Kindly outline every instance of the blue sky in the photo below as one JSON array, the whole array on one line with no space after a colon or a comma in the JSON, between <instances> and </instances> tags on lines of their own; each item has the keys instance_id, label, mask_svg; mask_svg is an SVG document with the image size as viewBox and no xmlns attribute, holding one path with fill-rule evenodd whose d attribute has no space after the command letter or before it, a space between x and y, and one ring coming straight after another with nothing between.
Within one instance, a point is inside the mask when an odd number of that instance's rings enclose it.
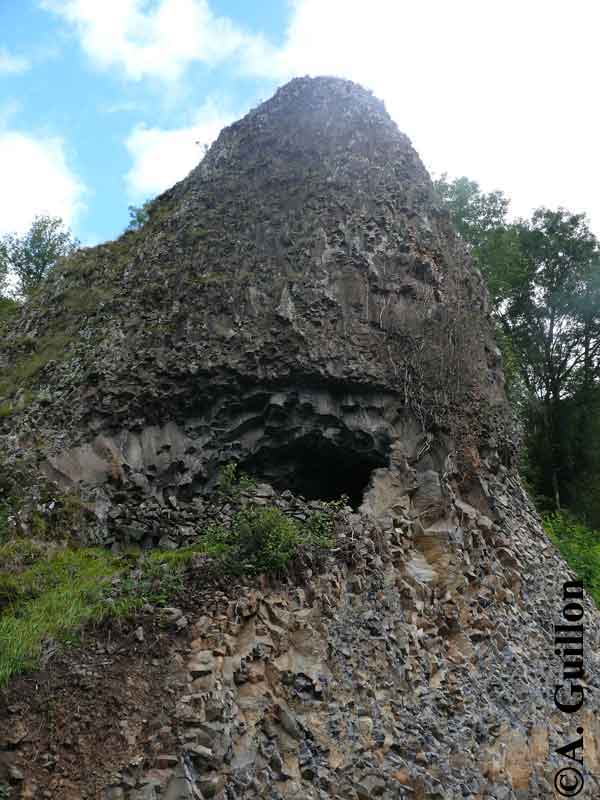
<instances>
[{"instance_id":1,"label":"blue sky","mask_svg":"<svg viewBox=\"0 0 600 800\"><path fill-rule=\"evenodd\" d=\"M335 74L358 80L384 99L391 114L409 136L430 170L471 177L487 189L502 188L512 199L514 213L527 214L538 204L587 212L600 235L600 161L597 154L600 129L596 100L600 61L596 40L600 19L600 4L579 0L451 0L262 0L0 0L0 170L4 190L0 195L0 233L25 230L36 212L61 215L86 245L116 237L128 223L128 204L140 204L186 175L221 128L272 94L276 87L297 74Z\"/></svg>"}]
</instances>

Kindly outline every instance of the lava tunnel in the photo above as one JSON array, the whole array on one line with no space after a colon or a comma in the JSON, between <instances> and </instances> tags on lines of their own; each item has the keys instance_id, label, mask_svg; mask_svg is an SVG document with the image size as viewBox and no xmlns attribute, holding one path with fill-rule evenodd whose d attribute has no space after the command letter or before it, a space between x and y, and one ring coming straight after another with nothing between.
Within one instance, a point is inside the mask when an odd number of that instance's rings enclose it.
<instances>
[{"instance_id":1,"label":"lava tunnel","mask_svg":"<svg viewBox=\"0 0 600 800\"><path fill-rule=\"evenodd\" d=\"M241 464L242 470L267 481L279 491L288 490L309 500L335 500L346 494L352 507L356 510L361 504L373 470L388 465L387 447L374 448L371 436L365 436L363 442L359 433L354 434L353 441L340 444L324 437L320 432L314 431L281 447L275 448L264 448Z\"/></svg>"}]
</instances>

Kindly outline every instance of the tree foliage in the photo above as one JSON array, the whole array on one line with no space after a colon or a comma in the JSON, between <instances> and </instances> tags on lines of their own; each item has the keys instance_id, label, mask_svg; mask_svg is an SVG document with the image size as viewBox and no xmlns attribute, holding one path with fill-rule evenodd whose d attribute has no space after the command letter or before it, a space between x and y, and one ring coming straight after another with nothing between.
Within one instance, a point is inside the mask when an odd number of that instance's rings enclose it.
<instances>
[{"instance_id":1,"label":"tree foliage","mask_svg":"<svg viewBox=\"0 0 600 800\"><path fill-rule=\"evenodd\" d=\"M130 205L128 209L130 219L126 230L138 230L149 221L151 200L148 200L140 206Z\"/></svg>"},{"instance_id":2,"label":"tree foliage","mask_svg":"<svg viewBox=\"0 0 600 800\"><path fill-rule=\"evenodd\" d=\"M441 198L448 209L457 230L486 279L498 328L498 336L508 369L513 399L517 399L525 430L526 453L523 464L528 482L546 510L567 505L594 517L596 525L600 525L600 460L592 443L600 436L600 246L583 215L540 207L529 220L508 220L509 202L501 192L483 193L475 182L462 178L449 182L445 175L435 183Z\"/></svg>"},{"instance_id":3,"label":"tree foliage","mask_svg":"<svg viewBox=\"0 0 600 800\"><path fill-rule=\"evenodd\" d=\"M60 258L70 255L80 244L65 226L61 218L43 215L38 215L34 219L30 229L22 236L12 233L4 235L0 241L0 288L5 290L9 275L14 279L16 294L22 297L29 296L45 278Z\"/></svg>"},{"instance_id":4,"label":"tree foliage","mask_svg":"<svg viewBox=\"0 0 600 800\"><path fill-rule=\"evenodd\" d=\"M434 183L440 198L447 208L455 228L467 246L475 263L484 275L495 311L499 312L505 300L521 282L524 269L518 230L508 220L509 199L500 191L483 193L477 183L463 176L450 182L445 174Z\"/></svg>"}]
</instances>

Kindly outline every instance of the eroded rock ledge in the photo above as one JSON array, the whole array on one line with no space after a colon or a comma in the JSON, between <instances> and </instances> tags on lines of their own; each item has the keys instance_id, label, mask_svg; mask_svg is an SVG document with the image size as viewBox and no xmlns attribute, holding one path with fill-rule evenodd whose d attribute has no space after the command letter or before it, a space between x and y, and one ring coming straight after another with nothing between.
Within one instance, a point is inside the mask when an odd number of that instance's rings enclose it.
<instances>
[{"instance_id":1,"label":"eroded rock ledge","mask_svg":"<svg viewBox=\"0 0 600 800\"><path fill-rule=\"evenodd\" d=\"M86 497L98 523L90 537L107 544L136 542L151 547L166 537L179 544L198 532L205 518L203 513L224 466L233 462L254 478L268 481L279 491L287 490L310 499L331 500L346 495L354 509L367 502L376 513L389 510L385 505L403 504L402 493L414 490L408 470L408 461L424 469L435 464L439 469L447 458L438 445L431 447L432 438L423 434L394 395L374 392L333 393L331 388L297 389L282 387L275 393L264 388L235 398L223 398L204 414L188 419L181 425L174 423L96 437L91 443L51 455L41 468L46 476L66 489L75 489Z\"/></svg>"}]
</instances>

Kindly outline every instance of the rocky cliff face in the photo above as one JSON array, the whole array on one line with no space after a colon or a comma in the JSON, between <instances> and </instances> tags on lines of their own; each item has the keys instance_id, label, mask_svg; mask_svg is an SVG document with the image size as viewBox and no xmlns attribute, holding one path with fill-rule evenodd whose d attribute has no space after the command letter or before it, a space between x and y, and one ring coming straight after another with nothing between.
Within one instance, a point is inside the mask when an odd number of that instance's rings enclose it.
<instances>
[{"instance_id":1,"label":"rocky cliff face","mask_svg":"<svg viewBox=\"0 0 600 800\"><path fill-rule=\"evenodd\" d=\"M515 442L482 282L436 201L429 178L410 144L372 95L350 82L323 78L295 80L223 133L190 176L153 202L148 224L113 243L79 253L57 270L0 349L5 375L0 391L14 412L1 420L4 461L19 471L28 498L17 524L25 528L40 499L40 483L81 496L87 512L81 539L113 547L184 545L214 513L211 499L220 466L235 460L261 483L253 502L270 501L294 516L311 503L347 496L349 505L337 516L337 547L325 562L284 583L219 587L180 613L186 620L166 643L159 670L148 654L148 670L165 699L163 713L124 705L123 752L94 762L95 784L73 763L50 778L51 796L138 800L198 798L551 798L554 776L566 759L554 751L585 729L585 783L590 797L600 791L594 695L575 716L554 708L554 684L559 681L552 626L560 620L567 569L546 538L514 472ZM587 625L587 681L597 663L597 610L581 599ZM25 765L36 745L25 738L18 745ZM93 687L102 686L102 670L91 670Z\"/></svg>"},{"instance_id":2,"label":"rocky cliff face","mask_svg":"<svg viewBox=\"0 0 600 800\"><path fill-rule=\"evenodd\" d=\"M54 274L35 306L29 308L2 353L10 372L3 391L16 408L3 427L23 440L34 429L45 475L68 488L83 482L100 523L96 536L104 541L158 540L152 512L171 497L186 504L210 491L220 464L236 458L248 472L310 497L349 495L357 508L375 469L394 464L396 480L406 457L423 448L419 469L458 470L469 476L475 459L489 455L509 465L513 454L497 350L485 315L485 291L436 203L428 176L406 138L397 130L379 101L355 85L334 79L294 80L245 118L224 131L200 165L183 181L154 202L147 227L114 243L82 252ZM26 396L14 395L24 374L32 384ZM177 540L182 535L175 522L169 533Z\"/></svg>"}]
</instances>

